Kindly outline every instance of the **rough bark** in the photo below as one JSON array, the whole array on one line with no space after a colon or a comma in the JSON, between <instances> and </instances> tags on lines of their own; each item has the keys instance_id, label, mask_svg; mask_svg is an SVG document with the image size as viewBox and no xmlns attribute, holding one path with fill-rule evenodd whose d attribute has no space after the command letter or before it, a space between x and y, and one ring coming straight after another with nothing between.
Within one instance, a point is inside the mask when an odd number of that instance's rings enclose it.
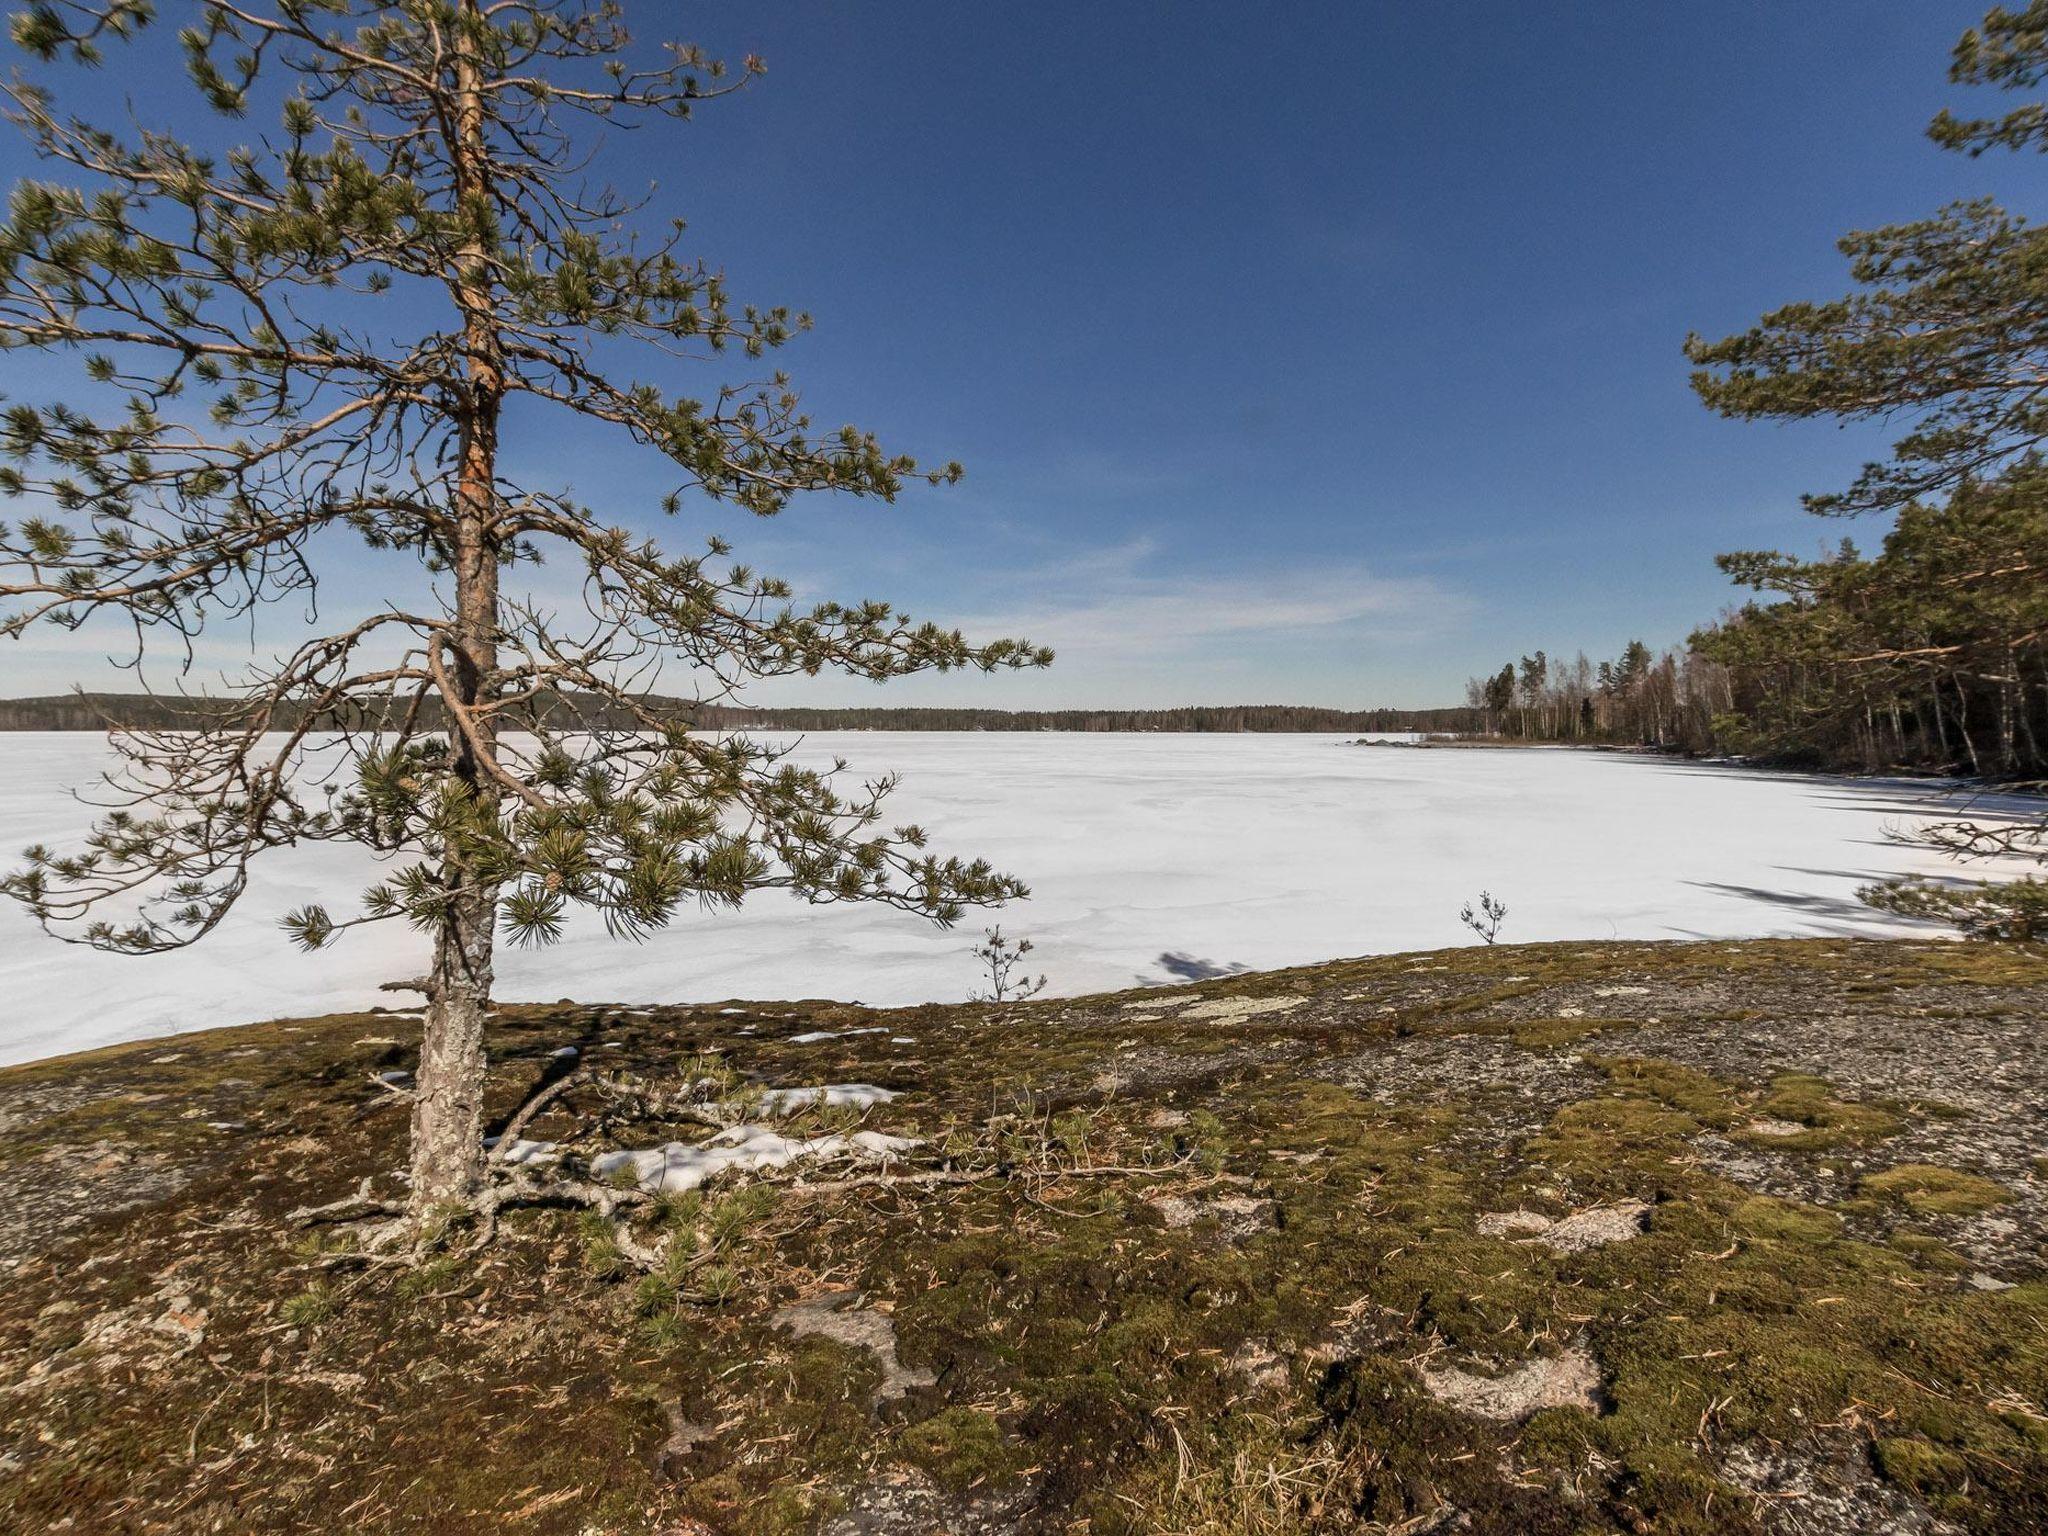
<instances>
[{"instance_id":1,"label":"rough bark","mask_svg":"<svg viewBox=\"0 0 2048 1536\"><path fill-rule=\"evenodd\" d=\"M465 259L452 278L452 294L464 317L466 396L461 414L460 461L451 532L455 602L445 645L455 773L476 801L480 825L495 822L499 794L488 767L496 732L490 714L472 712L488 696L497 667L499 550L495 522L498 433L504 388L502 353L494 316L483 220L488 218L479 70L472 33L460 26L455 33L454 141L451 147L459 196L478 225ZM470 1205L483 1180L482 1101L486 1066L483 1033L492 987L497 889L458 848L445 856L441 881L452 897L439 929L424 1029L412 1130L410 1208L416 1217L449 1205ZM464 21L474 18L474 0L464 5Z\"/></svg>"}]
</instances>

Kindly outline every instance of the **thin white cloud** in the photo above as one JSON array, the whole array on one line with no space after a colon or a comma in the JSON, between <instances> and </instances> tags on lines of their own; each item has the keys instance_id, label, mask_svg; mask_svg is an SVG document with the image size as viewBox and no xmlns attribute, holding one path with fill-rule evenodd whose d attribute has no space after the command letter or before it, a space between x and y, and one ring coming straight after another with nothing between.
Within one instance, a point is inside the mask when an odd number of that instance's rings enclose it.
<instances>
[{"instance_id":1,"label":"thin white cloud","mask_svg":"<svg viewBox=\"0 0 2048 1536\"><path fill-rule=\"evenodd\" d=\"M1108 705L1187 701L1225 687L1233 698L1301 699L1405 692L1419 649L1455 634L1474 615L1471 600L1435 578L1381 575L1361 564L1256 564L1233 571L1163 569L1173 558L1155 535L1140 535L1024 558L993 573L984 565L952 580L936 558L926 564L932 590L909 595L916 615L963 629L971 638L1026 637L1059 653L1053 672L1028 679L931 679L892 686L883 700L866 684L843 679L770 685L748 695L753 702L962 702L966 697L1011 708L1085 701ZM106 626L80 633L32 632L13 648L9 694L61 691L69 686L132 689L139 680L101 660L126 637ZM252 660L287 650L308 633L303 605L287 602L260 614L253 646L246 620L205 634L185 686L207 692ZM582 618L579 570L566 562L521 570L509 589L555 610L570 629ZM322 629L351 618L347 588L377 590L364 573L327 591ZM799 602L837 595L865 572L841 570L827 578L797 579ZM177 686L177 653L153 653L147 676L159 686ZM642 679L646 686L682 686L680 677Z\"/></svg>"},{"instance_id":2,"label":"thin white cloud","mask_svg":"<svg viewBox=\"0 0 2048 1536\"><path fill-rule=\"evenodd\" d=\"M1153 661L1184 651L1192 658L1218 644L1262 639L1312 641L1315 632L1341 630L1384 644L1417 644L1444 633L1471 610L1468 602L1428 578L1385 577L1359 566L1325 566L1233 574L1144 574L1113 563L1093 573L1047 579L1037 573L1020 582L1007 601L960 615L960 625L971 633L1022 634L1074 656L1108 659L1142 655Z\"/></svg>"}]
</instances>

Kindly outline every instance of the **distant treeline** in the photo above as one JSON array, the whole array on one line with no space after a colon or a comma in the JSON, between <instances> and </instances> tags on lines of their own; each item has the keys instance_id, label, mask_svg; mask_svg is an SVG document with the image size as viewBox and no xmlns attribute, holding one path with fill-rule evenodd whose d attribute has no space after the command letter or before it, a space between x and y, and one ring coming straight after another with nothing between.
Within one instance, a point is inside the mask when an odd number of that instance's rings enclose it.
<instances>
[{"instance_id":1,"label":"distant treeline","mask_svg":"<svg viewBox=\"0 0 2048 1536\"><path fill-rule=\"evenodd\" d=\"M1593 662L1582 653L1567 661L1540 650L1504 665L1498 673L1468 681L1467 696L1485 734L1511 740L1641 746L1667 751L1703 754L1717 750L1717 723L1733 709L1733 682L1730 671L1689 650L1668 650L1658 655L1639 640L1631 641L1617 660Z\"/></svg>"},{"instance_id":2,"label":"distant treeline","mask_svg":"<svg viewBox=\"0 0 2048 1536\"><path fill-rule=\"evenodd\" d=\"M1468 732L1481 728L1480 712L1466 708L1342 710L1290 705L1198 706L1153 710L1012 711L948 708L745 709L657 700L706 730L771 729L779 730L1169 732L1192 733L1289 732ZM0 731L69 731L199 728L233 710L233 701L146 694L87 693L0 701ZM596 728L626 728L633 722L623 713L574 696L556 700L549 712L557 726L574 716ZM321 724L361 726L374 723L368 711L358 710ZM305 717L287 706L275 722L279 729L297 728Z\"/></svg>"},{"instance_id":3,"label":"distant treeline","mask_svg":"<svg viewBox=\"0 0 2048 1536\"><path fill-rule=\"evenodd\" d=\"M1905 505L1879 548L1867 555L1846 541L1825 559L1803 560L1773 552L1736 552L1718 562L1735 580L1763 595L1693 633L1684 649L1656 655L1636 641L1615 662L1559 661L1539 651L1468 685L1468 698L1490 732L1518 739L1631 742L1696 753L1717 752L1826 768L1954 772L2023 779L2048 777L2048 462L2029 455L1992 480L1964 482L1945 499Z\"/></svg>"}]
</instances>

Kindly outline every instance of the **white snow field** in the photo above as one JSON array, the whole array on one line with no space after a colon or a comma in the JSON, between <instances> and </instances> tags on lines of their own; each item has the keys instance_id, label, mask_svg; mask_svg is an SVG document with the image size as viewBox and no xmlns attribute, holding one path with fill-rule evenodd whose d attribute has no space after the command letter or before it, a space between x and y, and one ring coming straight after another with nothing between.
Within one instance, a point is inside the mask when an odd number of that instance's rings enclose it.
<instances>
[{"instance_id":1,"label":"white snow field","mask_svg":"<svg viewBox=\"0 0 2048 1536\"><path fill-rule=\"evenodd\" d=\"M819 733L802 740L797 757L823 765L842 755L855 775L903 772L890 823L918 821L941 853L981 854L1032 884L1030 900L947 931L887 908L805 905L780 892L761 893L737 914L690 911L644 945L613 942L589 919L552 949L500 951L500 996L634 1003L825 997L884 1005L965 999L980 981L970 948L990 921L1036 945L1028 961L1058 995L1181 981L1226 971L1474 942L1457 915L1484 887L1509 906L1501 941L1895 934L1912 930L1857 903L1857 885L1902 871L1955 872L1936 856L1890 843L1887 833L1964 807L1953 793L1925 783L1812 778L1563 750L1405 750L1328 736L877 733ZM11 903L0 909L0 1060L18 1061L190 1029L418 1000L376 991L379 982L421 973L426 941L396 923L356 932L321 954L301 955L276 930L278 915L311 899L341 911L373 875L370 857L351 848L317 846L265 856L238 911L198 946L155 957L112 956L47 938ZM97 734L0 734L0 859L32 843L73 844L90 819L69 789L89 785L110 755Z\"/></svg>"}]
</instances>

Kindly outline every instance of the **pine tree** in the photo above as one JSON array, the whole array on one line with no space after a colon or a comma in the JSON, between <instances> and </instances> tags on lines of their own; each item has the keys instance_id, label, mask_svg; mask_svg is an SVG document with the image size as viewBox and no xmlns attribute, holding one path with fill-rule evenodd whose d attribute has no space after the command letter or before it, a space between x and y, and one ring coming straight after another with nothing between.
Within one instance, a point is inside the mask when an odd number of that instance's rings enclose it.
<instances>
[{"instance_id":1,"label":"pine tree","mask_svg":"<svg viewBox=\"0 0 2048 1536\"><path fill-rule=\"evenodd\" d=\"M1745 677L1747 728L1778 752L1875 768L1911 763L2015 777L2048 769L2048 584L2038 574L2048 561L2048 467L2030 455L1991 480L1965 482L1941 502L1915 502L1901 509L1878 552L1866 558L1848 540L1829 558L1807 562L1776 552L1740 552L1720 557L1723 570L1777 601L1753 605L1692 637L1695 651L1733 666Z\"/></svg>"},{"instance_id":2,"label":"pine tree","mask_svg":"<svg viewBox=\"0 0 2048 1536\"><path fill-rule=\"evenodd\" d=\"M1735 418L1903 419L1909 425L1889 460L1868 464L1848 489L1804 498L1820 514L1897 513L1901 535L1934 518L1927 506L1944 498L1967 509L1982 481L2001 480L2006 496L2039 497L2038 455L2048 443L2048 402L2040 383L2048 366L2048 231L1986 199L1951 205L1930 218L1848 235L1839 243L1858 289L1838 301L1785 305L1745 332L1716 341L1688 338L1694 387L1709 407ZM1827 713L1859 719L1867 744L1899 703L1874 694L1859 661L1955 657L1944 641L1922 646L1880 638L1939 620L1939 611L1974 602L2000 642L1996 764L2009 773L2020 763L2018 742L2048 681L2039 671L2039 631L1995 613L2007 588L2041 589L2040 548L2011 549L1989 540L1943 574L1944 593L1919 592L1923 613L1849 554L1830 572L1768 554L1730 557L1738 578L1793 594L1791 615L1752 610L1728 646L1791 641L1803 667L1845 693ZM2022 12L1994 8L1954 49L1949 76L1955 84L2025 91L2048 82L2048 0L2032 0ZM1977 156L1993 149L2048 151L2048 104L2035 101L1986 118L1938 114L1928 133L1941 148ZM2048 857L2048 820L2016 830L1959 823L1935 833L1935 845L1957 854L2002 851ZM1872 889L1868 896L1900 911L1929 912L1946 902L1937 890L1911 882ZM2015 920L2039 926L2040 892L2023 883L2007 892L1981 887L1970 899L1979 906L2011 900L2035 913ZM2022 665L2021 641L2036 645L2033 676ZM2003 932L1997 921L1977 921L1971 931Z\"/></svg>"},{"instance_id":3,"label":"pine tree","mask_svg":"<svg viewBox=\"0 0 2048 1536\"><path fill-rule=\"evenodd\" d=\"M13 403L0 421L0 490L33 509L0 535L0 622L9 635L115 617L151 656L279 599L311 594L336 532L418 560L436 594L304 639L198 730L121 737L131 799L72 854L36 849L6 887L49 927L108 949L145 953L193 943L222 921L259 855L312 841L351 840L389 857L389 871L351 911L307 906L287 926L309 948L369 923L410 923L434 943L412 1129L411 1213L473 1201L483 1178L484 1030L498 936L545 944L580 907L626 938L648 934L686 904L731 905L768 886L818 901L881 901L945 922L1023 891L984 863L933 857L916 827L882 828L886 778L851 794L754 741L693 733L685 704L650 699L644 683L665 660L713 702L756 679L834 669L873 680L933 669L1042 666L1050 654L1012 640L978 645L874 601L797 609L785 584L727 560L726 545L678 556L560 490L514 478L500 447L509 420L531 442L565 416L604 428L673 466L667 513L716 505L769 516L810 491L890 499L910 480L950 481L855 429L815 430L781 372L696 398L663 385L676 359L728 359L750 372L808 323L784 309L738 304L721 274L685 252L680 221L643 234L638 204L593 182L588 160L607 130L676 123L762 72L756 59L732 73L691 46L636 43L614 0L194 0L179 40L190 80L231 136L245 116L275 114L275 129L212 148L66 117L41 83L13 87L13 117L53 174L15 187L0 240L0 344L81 361L80 399ZM46 0L16 16L14 40L38 61L92 63L152 22L151 0ZM569 623L513 583L543 552L581 571L586 611ZM319 785L320 723L342 727L354 779L332 795Z\"/></svg>"},{"instance_id":4,"label":"pine tree","mask_svg":"<svg viewBox=\"0 0 2048 1536\"><path fill-rule=\"evenodd\" d=\"M1549 671L1548 657L1544 651L1539 650L1532 656L1526 655L1521 658L1518 688L1524 711L1522 735L1548 736L1548 723L1543 717ZM1533 732L1527 716L1531 710L1538 712Z\"/></svg>"},{"instance_id":5,"label":"pine tree","mask_svg":"<svg viewBox=\"0 0 2048 1536\"><path fill-rule=\"evenodd\" d=\"M1505 730L1508 714L1514 704L1516 688L1516 675L1514 663L1506 663L1500 672L1485 681L1481 693L1490 722L1490 730Z\"/></svg>"},{"instance_id":6,"label":"pine tree","mask_svg":"<svg viewBox=\"0 0 2048 1536\"><path fill-rule=\"evenodd\" d=\"M1987 474L2048 441L2048 405L2036 382L2048 361L2048 231L1986 199L1954 204L1926 219L1849 234L1838 243L1858 290L1836 301L1784 305L1746 332L1711 342L1695 335L1686 344L1695 389L1708 406L1731 418L1908 419L1912 424L1887 461L1869 464L1847 490L1805 497L1809 509L1826 515L1889 511ZM2028 90L2048 79L2048 0L2033 0L2021 14L1995 9L1955 47L1949 77L1957 84ZM2048 150L2048 106L2032 102L1998 116L1963 120L1943 111L1928 133L1941 148L1977 156L1990 149Z\"/></svg>"}]
</instances>

